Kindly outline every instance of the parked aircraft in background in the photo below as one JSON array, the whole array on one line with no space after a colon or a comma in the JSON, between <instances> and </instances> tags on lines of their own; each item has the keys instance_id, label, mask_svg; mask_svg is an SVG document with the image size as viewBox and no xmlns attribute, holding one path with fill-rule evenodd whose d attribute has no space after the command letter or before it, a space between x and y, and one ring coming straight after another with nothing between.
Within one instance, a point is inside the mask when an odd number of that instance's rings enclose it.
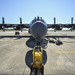
<instances>
[{"instance_id":1,"label":"parked aircraft in background","mask_svg":"<svg viewBox=\"0 0 75 75\"><path fill-rule=\"evenodd\" d=\"M4 29L2 30L4 31L9 28L11 28L15 30L19 30L23 31L23 29L28 28L29 29L29 33L34 37L37 43L37 44L41 42L39 41L44 38L47 33L47 32L49 28L53 28L55 32L57 30L62 30L64 28L70 28L71 32L74 28L75 30L75 24L73 24L73 16L71 19L71 24L56 24L56 18L54 18L54 24L48 24L41 18L43 17L36 17L32 20L30 24L22 24L22 18L20 18L20 24L5 24L4 17L2 17L2 24L0 24L0 29Z\"/></svg>"},{"instance_id":2,"label":"parked aircraft in background","mask_svg":"<svg viewBox=\"0 0 75 75\"><path fill-rule=\"evenodd\" d=\"M54 16L54 24L47 24L47 28L50 29L54 30L54 31L58 30L62 30L64 28L69 28L71 31L75 29L75 24L73 24L73 16L71 19L71 24L63 24L59 23L61 24L56 24L56 18ZM29 28L29 25L31 24L22 24L22 18L20 16L20 24L5 24L4 17L2 17L2 24L0 24L0 29L11 28L13 28L15 30L22 30L23 28L26 29L24 28ZM43 17L39 18L42 19L42 18Z\"/></svg>"}]
</instances>

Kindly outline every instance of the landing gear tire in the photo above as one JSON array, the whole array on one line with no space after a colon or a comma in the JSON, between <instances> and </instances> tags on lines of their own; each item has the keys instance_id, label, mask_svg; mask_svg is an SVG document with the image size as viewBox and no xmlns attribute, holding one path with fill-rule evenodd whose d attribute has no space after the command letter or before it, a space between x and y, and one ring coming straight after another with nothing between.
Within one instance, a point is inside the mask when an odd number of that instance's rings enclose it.
<instances>
[{"instance_id":1,"label":"landing gear tire","mask_svg":"<svg viewBox=\"0 0 75 75\"><path fill-rule=\"evenodd\" d=\"M44 64L42 64L41 73L41 75L44 75Z\"/></svg>"},{"instance_id":2,"label":"landing gear tire","mask_svg":"<svg viewBox=\"0 0 75 75\"><path fill-rule=\"evenodd\" d=\"M20 35L20 33L19 32L15 32L15 35Z\"/></svg>"},{"instance_id":3,"label":"landing gear tire","mask_svg":"<svg viewBox=\"0 0 75 75\"><path fill-rule=\"evenodd\" d=\"M33 63L31 63L31 73L33 69Z\"/></svg>"},{"instance_id":4,"label":"landing gear tire","mask_svg":"<svg viewBox=\"0 0 75 75\"><path fill-rule=\"evenodd\" d=\"M55 43L54 40L49 40L49 43Z\"/></svg>"},{"instance_id":5,"label":"landing gear tire","mask_svg":"<svg viewBox=\"0 0 75 75\"><path fill-rule=\"evenodd\" d=\"M56 43L56 45L59 45L63 44L61 41L57 40Z\"/></svg>"}]
</instances>

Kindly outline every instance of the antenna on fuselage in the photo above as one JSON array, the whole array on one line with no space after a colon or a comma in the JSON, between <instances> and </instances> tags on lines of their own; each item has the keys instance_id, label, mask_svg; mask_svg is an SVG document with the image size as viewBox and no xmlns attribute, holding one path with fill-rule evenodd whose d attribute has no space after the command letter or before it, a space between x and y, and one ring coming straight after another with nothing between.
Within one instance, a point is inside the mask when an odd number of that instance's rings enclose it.
<instances>
[{"instance_id":1,"label":"antenna on fuselage","mask_svg":"<svg viewBox=\"0 0 75 75\"><path fill-rule=\"evenodd\" d=\"M36 20L36 16L34 19Z\"/></svg>"},{"instance_id":2,"label":"antenna on fuselage","mask_svg":"<svg viewBox=\"0 0 75 75\"><path fill-rule=\"evenodd\" d=\"M42 20L42 17L39 18Z\"/></svg>"},{"instance_id":3,"label":"antenna on fuselage","mask_svg":"<svg viewBox=\"0 0 75 75\"><path fill-rule=\"evenodd\" d=\"M39 20L39 16L37 16L37 20Z\"/></svg>"}]
</instances>

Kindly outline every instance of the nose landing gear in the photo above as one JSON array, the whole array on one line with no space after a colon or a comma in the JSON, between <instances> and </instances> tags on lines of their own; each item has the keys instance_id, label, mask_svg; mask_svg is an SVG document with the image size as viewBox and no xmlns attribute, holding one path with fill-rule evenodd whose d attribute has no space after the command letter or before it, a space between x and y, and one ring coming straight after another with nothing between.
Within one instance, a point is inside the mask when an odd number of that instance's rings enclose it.
<instances>
[{"instance_id":1,"label":"nose landing gear","mask_svg":"<svg viewBox=\"0 0 75 75\"><path fill-rule=\"evenodd\" d=\"M31 64L31 70L32 74L30 75L44 75L44 64L42 62L42 53L43 55L42 47L40 46L35 46L32 53L33 57L33 62Z\"/></svg>"}]
</instances>

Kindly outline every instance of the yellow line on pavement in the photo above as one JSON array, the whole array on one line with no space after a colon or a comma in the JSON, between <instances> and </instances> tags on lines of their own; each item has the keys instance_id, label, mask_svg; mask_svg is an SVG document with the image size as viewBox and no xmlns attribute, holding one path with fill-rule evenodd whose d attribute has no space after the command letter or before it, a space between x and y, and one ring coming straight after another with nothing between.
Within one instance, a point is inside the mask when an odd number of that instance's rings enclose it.
<instances>
[{"instance_id":1,"label":"yellow line on pavement","mask_svg":"<svg viewBox=\"0 0 75 75\"><path fill-rule=\"evenodd\" d=\"M75 50L55 50L55 53L75 53Z\"/></svg>"}]
</instances>

